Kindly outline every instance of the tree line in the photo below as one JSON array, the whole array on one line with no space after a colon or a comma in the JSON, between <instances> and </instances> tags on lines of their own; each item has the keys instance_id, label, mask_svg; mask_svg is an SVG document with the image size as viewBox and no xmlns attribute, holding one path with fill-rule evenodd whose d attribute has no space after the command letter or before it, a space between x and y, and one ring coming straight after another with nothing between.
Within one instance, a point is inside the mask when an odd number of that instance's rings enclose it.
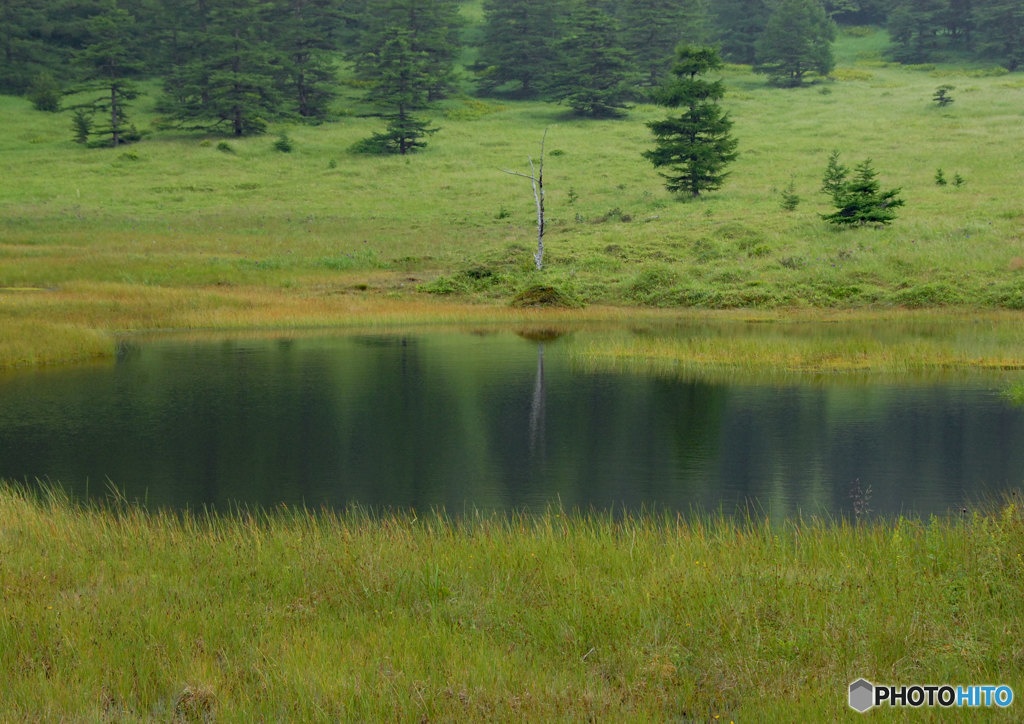
<instances>
[{"instance_id":1,"label":"tree line","mask_svg":"<svg viewBox=\"0 0 1024 724\"><path fill-rule=\"evenodd\" d=\"M244 135L264 130L268 122L288 117L315 122L326 119L339 88L339 64L347 65L349 82L362 90L388 123L387 130L366 141L366 150L412 150L431 129L413 114L432 101L469 87L477 93L562 101L582 116L602 117L619 115L630 101L649 98L670 74L679 44L719 46L724 60L751 64L778 85L800 85L808 75L829 73L837 22L888 24L897 59L921 62L953 49L983 55L1016 69L1024 53L1024 4L1017 0L597 0L483 0L481 22L465 22L462 0L0 0L0 93L29 94L39 108L56 110L63 94L86 91L94 95L74 109L79 137L116 145L137 136L128 116L137 78L158 77L164 82L158 106L164 124Z\"/></svg>"}]
</instances>

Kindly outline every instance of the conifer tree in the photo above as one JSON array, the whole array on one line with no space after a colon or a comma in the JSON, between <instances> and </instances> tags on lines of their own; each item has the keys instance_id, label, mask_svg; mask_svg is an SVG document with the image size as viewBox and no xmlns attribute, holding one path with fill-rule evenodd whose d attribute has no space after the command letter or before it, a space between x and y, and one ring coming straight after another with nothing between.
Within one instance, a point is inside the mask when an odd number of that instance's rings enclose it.
<instances>
[{"instance_id":1,"label":"conifer tree","mask_svg":"<svg viewBox=\"0 0 1024 724\"><path fill-rule=\"evenodd\" d=\"M185 128L205 130L227 128L232 135L239 136L265 132L267 121L282 114L282 105L277 89L282 56L267 39L267 5L246 0L186 0L179 9L182 26L178 38L181 48L180 63L169 72L164 85L164 96L159 106L173 121Z\"/></svg>"},{"instance_id":2,"label":"conifer tree","mask_svg":"<svg viewBox=\"0 0 1024 724\"><path fill-rule=\"evenodd\" d=\"M1017 0L974 0L973 16L975 23L978 49L984 55L995 59L1012 72L1024 67L1024 4Z\"/></svg>"},{"instance_id":3,"label":"conifer tree","mask_svg":"<svg viewBox=\"0 0 1024 724\"><path fill-rule=\"evenodd\" d=\"M395 31L402 32L410 52L416 55L417 74L426 91L426 99L432 101L447 96L455 86L454 61L460 49L458 34L461 23L458 13L459 7L457 0L376 0L366 3L363 9L353 14L357 32L353 35L354 43L348 54L353 61L359 78L370 83L378 83L381 64L380 57L386 44L393 40Z\"/></svg>"},{"instance_id":4,"label":"conifer tree","mask_svg":"<svg viewBox=\"0 0 1024 724\"><path fill-rule=\"evenodd\" d=\"M548 85L547 81L555 64L556 46L563 34L564 20L567 15L565 0L485 0L483 34L477 67L481 69L481 90L491 92L509 84L513 85L513 94L524 99L541 96Z\"/></svg>"},{"instance_id":5,"label":"conifer tree","mask_svg":"<svg viewBox=\"0 0 1024 724\"><path fill-rule=\"evenodd\" d=\"M99 144L113 146L138 140L138 133L129 125L127 111L130 101L137 97L138 91L130 77L141 71L142 63L138 59L138 34L134 17L111 2L103 11L88 20L87 27L91 42L75 54L76 63L81 70L85 85L82 90L98 91L103 94L88 105L102 120L101 124L92 126L92 133L103 137Z\"/></svg>"},{"instance_id":6,"label":"conifer tree","mask_svg":"<svg viewBox=\"0 0 1024 724\"><path fill-rule=\"evenodd\" d=\"M699 43L705 40L707 17L705 3L700 0L634 0L630 2L618 3L613 14L620 27L619 41L626 52L630 65L638 71L640 85L647 87L656 87L670 70L675 57L675 49L681 43Z\"/></svg>"},{"instance_id":7,"label":"conifer tree","mask_svg":"<svg viewBox=\"0 0 1024 724\"><path fill-rule=\"evenodd\" d=\"M413 111L426 107L431 77L430 63L426 53L412 49L412 32L398 27L391 27L388 39L377 54L375 69L376 82L366 98L383 109L387 126L384 133L376 133L370 138L356 144L354 150L361 152L406 154L426 146L424 138L437 130L428 127L428 123L414 116Z\"/></svg>"},{"instance_id":8,"label":"conifer tree","mask_svg":"<svg viewBox=\"0 0 1024 724\"><path fill-rule=\"evenodd\" d=\"M570 19L570 31L556 46L560 71L553 71L551 83L554 97L569 104L577 115L593 117L613 117L622 115L625 108L625 99L628 93L626 52L618 43L618 24L592 0L577 7Z\"/></svg>"},{"instance_id":9,"label":"conifer tree","mask_svg":"<svg viewBox=\"0 0 1024 724\"><path fill-rule=\"evenodd\" d=\"M830 187L832 199L838 211L822 216L827 222L840 226L888 225L895 217L895 209L904 205L904 201L898 196L900 188L881 191L879 183L876 179L877 174L872 167L871 159L867 159L855 167L853 178L847 181L844 169L837 184ZM828 190L825 183L822 190Z\"/></svg>"},{"instance_id":10,"label":"conifer tree","mask_svg":"<svg viewBox=\"0 0 1024 724\"><path fill-rule=\"evenodd\" d=\"M28 89L33 79L42 71L47 70L58 77L63 54L57 46L47 41L46 32L53 24L47 16L48 8L33 0L4 0L0 5L0 93L23 93Z\"/></svg>"},{"instance_id":11,"label":"conifer tree","mask_svg":"<svg viewBox=\"0 0 1024 724\"><path fill-rule=\"evenodd\" d=\"M756 71L768 75L772 83L784 86L800 86L808 72L815 72L821 75L829 74L834 66L831 44L835 37L835 25L827 16L819 0L781 0L769 18L764 30L755 45L757 60Z\"/></svg>"},{"instance_id":12,"label":"conifer tree","mask_svg":"<svg viewBox=\"0 0 1024 724\"><path fill-rule=\"evenodd\" d=\"M335 95L334 66L330 53L336 49L333 28L342 21L335 0L275 0L273 24L273 45L281 55L281 93L296 114L305 119L322 119L327 116L330 102Z\"/></svg>"},{"instance_id":13,"label":"conifer tree","mask_svg":"<svg viewBox=\"0 0 1024 724\"><path fill-rule=\"evenodd\" d=\"M712 5L714 37L721 49L722 55L730 61L754 65L756 61L756 42L764 30L771 12L765 0L717 0Z\"/></svg>"},{"instance_id":14,"label":"conifer tree","mask_svg":"<svg viewBox=\"0 0 1024 724\"><path fill-rule=\"evenodd\" d=\"M731 135L732 122L718 104L724 93L722 81L706 81L699 76L721 67L722 63L716 49L684 46L678 50L677 61L672 70L673 78L655 93L656 103L671 108L683 108L683 114L647 124L654 134L656 147L642 154L658 168L667 168L661 174L666 180L666 187L669 191L688 194L695 198L703 191L719 189L727 175L724 168L738 156L735 151L738 142Z\"/></svg>"},{"instance_id":15,"label":"conifer tree","mask_svg":"<svg viewBox=\"0 0 1024 724\"><path fill-rule=\"evenodd\" d=\"M896 46L893 56L901 62L921 62L928 59L937 46L939 37L944 28L944 15L948 12L949 6L948 0L896 0L889 13L887 25L892 39Z\"/></svg>"}]
</instances>

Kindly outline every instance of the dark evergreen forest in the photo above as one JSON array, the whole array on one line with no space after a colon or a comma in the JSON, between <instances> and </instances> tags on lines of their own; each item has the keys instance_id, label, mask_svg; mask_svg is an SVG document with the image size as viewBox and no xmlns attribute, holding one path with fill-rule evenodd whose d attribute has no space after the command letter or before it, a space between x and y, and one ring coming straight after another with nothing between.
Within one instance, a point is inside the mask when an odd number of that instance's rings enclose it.
<instances>
[{"instance_id":1,"label":"dark evergreen forest","mask_svg":"<svg viewBox=\"0 0 1024 724\"><path fill-rule=\"evenodd\" d=\"M911 63L953 60L993 62L1013 71L1024 63L1024 4L1019 0L488 0L468 3L457 0L0 0L0 93L29 96L40 110L76 109L60 99L89 91L88 118L78 108L84 135L99 133L115 144L133 139L128 113L140 78L160 81L159 109L166 125L244 135L264 130L268 121L290 118L315 122L328 118L343 81L401 130L415 109L454 93L560 100L582 115L615 115L627 102L642 99L669 74L678 44L717 45L725 61L752 64L781 85L800 84L806 71L828 73L832 59L822 55L839 26L884 25L892 36L891 59ZM783 44L796 38L815 50L813 59Z\"/></svg>"}]
</instances>

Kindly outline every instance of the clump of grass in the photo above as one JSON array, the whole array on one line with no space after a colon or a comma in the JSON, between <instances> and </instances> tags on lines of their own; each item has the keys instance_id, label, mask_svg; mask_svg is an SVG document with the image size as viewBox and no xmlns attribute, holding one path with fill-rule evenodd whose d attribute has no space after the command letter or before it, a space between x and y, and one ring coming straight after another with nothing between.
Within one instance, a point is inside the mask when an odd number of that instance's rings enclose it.
<instances>
[{"instance_id":1,"label":"clump of grass","mask_svg":"<svg viewBox=\"0 0 1024 724\"><path fill-rule=\"evenodd\" d=\"M1018 381L1006 387L1002 392L1003 396L1015 405L1024 406L1024 382Z\"/></svg>"},{"instance_id":2,"label":"clump of grass","mask_svg":"<svg viewBox=\"0 0 1024 724\"><path fill-rule=\"evenodd\" d=\"M988 323L909 319L877 323L866 320L845 320L841 326L763 321L753 324L737 320L710 326L697 326L688 334L685 328L640 335L610 334L582 339L570 350L574 360L585 369L622 371L629 370L699 379L732 379L738 376L763 378L826 372L905 376L953 370L1003 370L1024 368L1024 345L1012 331L1015 324L1012 319Z\"/></svg>"},{"instance_id":3,"label":"clump of grass","mask_svg":"<svg viewBox=\"0 0 1024 724\"><path fill-rule=\"evenodd\" d=\"M519 292L511 301L512 306L521 308L554 307L561 307L570 308L580 306L579 301L571 294L555 286L548 284L534 284Z\"/></svg>"},{"instance_id":4,"label":"clump of grass","mask_svg":"<svg viewBox=\"0 0 1024 724\"><path fill-rule=\"evenodd\" d=\"M732 517L584 514L553 508L540 515L375 514L362 509L241 511L230 515L148 512L115 497L102 507L77 505L53 490L40 495L4 485L0 490L0 578L6 614L0 624L0 673L5 683L4 708L13 720L45 715L66 720L209 718L272 719L531 721L599 718L641 720L835 720L847 714L845 688L851 680L997 682L1019 689L1024 682L1015 646L1024 635L1024 521L1015 495L989 509L928 520L770 520L754 515Z\"/></svg>"},{"instance_id":5,"label":"clump of grass","mask_svg":"<svg viewBox=\"0 0 1024 724\"><path fill-rule=\"evenodd\" d=\"M57 364L75 363L107 358L112 358L115 352L115 342L113 336L98 330L78 325L42 322L32 319L13 319L0 324L0 369L18 367L34 367Z\"/></svg>"}]
</instances>

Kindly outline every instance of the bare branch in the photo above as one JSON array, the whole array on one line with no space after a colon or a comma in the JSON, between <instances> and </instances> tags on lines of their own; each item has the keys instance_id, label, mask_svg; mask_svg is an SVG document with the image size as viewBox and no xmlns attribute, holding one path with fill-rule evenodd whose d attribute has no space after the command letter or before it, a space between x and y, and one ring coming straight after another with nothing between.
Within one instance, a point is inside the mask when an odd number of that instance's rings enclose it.
<instances>
[{"instance_id":1,"label":"bare branch","mask_svg":"<svg viewBox=\"0 0 1024 724\"><path fill-rule=\"evenodd\" d=\"M532 156L527 156L531 171L530 175L510 170L502 169L504 173L529 179L532 186L537 208L538 226L538 248L534 255L536 270L541 270L543 264L544 206L543 171L544 147L546 141L547 127L542 137L541 152L539 163L539 167L535 167Z\"/></svg>"}]
</instances>

